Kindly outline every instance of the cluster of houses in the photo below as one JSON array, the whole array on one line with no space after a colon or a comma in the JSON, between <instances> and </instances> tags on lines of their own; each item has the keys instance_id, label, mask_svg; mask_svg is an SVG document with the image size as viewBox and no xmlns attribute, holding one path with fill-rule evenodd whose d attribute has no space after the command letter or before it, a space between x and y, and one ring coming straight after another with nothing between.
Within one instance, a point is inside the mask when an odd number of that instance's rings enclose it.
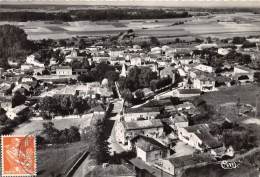
<instances>
[{"instance_id":1,"label":"cluster of houses","mask_svg":"<svg viewBox=\"0 0 260 177\"><path fill-rule=\"evenodd\" d=\"M232 147L225 147L221 139L212 135L211 131L214 127L210 124L196 124L191 126L187 117L187 112L194 112L196 108L191 102L186 102L179 105L174 106L170 109L172 113L170 117L160 119L156 117L160 114L160 109L156 107L126 108L121 115L120 120L116 122L115 129L116 135L115 133L116 141L127 151L135 151L137 158L150 165L155 166L173 175L174 175L184 168L188 168L189 165L195 165L199 163L207 163L216 161L216 158L222 158L224 155L233 156L234 152ZM181 150L177 149L176 144L180 142L184 144L182 145L193 149L193 153L181 155ZM185 159L189 159L187 163ZM184 165L177 165L181 163ZM192 162L196 161L196 163Z\"/></svg>"}]
</instances>

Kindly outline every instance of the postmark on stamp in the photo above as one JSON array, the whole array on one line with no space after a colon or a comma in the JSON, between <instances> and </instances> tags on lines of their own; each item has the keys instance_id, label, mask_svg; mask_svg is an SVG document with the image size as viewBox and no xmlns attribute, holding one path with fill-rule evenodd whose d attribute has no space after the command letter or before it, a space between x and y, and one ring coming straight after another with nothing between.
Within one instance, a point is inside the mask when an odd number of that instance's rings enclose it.
<instances>
[{"instance_id":1,"label":"postmark on stamp","mask_svg":"<svg viewBox=\"0 0 260 177\"><path fill-rule=\"evenodd\" d=\"M35 136L31 135L25 136L26 135L22 136L2 136L2 176L28 176L28 177L32 176L36 176L36 141Z\"/></svg>"}]
</instances>

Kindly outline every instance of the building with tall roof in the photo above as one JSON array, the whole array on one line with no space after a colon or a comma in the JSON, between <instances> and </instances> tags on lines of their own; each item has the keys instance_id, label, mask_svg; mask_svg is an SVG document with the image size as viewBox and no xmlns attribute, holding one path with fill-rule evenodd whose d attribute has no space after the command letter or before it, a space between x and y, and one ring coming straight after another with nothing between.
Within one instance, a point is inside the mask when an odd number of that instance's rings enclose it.
<instances>
[{"instance_id":1,"label":"building with tall roof","mask_svg":"<svg viewBox=\"0 0 260 177\"><path fill-rule=\"evenodd\" d=\"M127 122L125 121L121 121L116 124L116 129L114 130L118 133L116 133L116 138L118 142L120 142L125 145L129 145L130 144L129 141L134 137L141 134L142 135L143 135L151 137L158 137L162 135L164 126L160 119L152 119L150 120L143 120Z\"/></svg>"}]
</instances>

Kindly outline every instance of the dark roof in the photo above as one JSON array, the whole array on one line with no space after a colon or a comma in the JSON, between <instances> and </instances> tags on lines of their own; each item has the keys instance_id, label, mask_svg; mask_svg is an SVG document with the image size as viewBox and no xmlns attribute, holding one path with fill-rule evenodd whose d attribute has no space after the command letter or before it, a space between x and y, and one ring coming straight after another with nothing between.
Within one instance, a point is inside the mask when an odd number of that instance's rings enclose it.
<instances>
[{"instance_id":1,"label":"dark roof","mask_svg":"<svg viewBox=\"0 0 260 177\"><path fill-rule=\"evenodd\" d=\"M87 177L106 177L129 176L134 176L136 175L134 171L130 170L129 168L124 165L113 164L109 164L107 167L103 167L102 165L95 166L93 170L84 176Z\"/></svg>"},{"instance_id":2,"label":"dark roof","mask_svg":"<svg viewBox=\"0 0 260 177\"><path fill-rule=\"evenodd\" d=\"M178 89L179 93L182 94L200 94L201 92L201 90L199 89Z\"/></svg>"},{"instance_id":3,"label":"dark roof","mask_svg":"<svg viewBox=\"0 0 260 177\"><path fill-rule=\"evenodd\" d=\"M162 120L156 119L152 119L148 120L142 120L127 122L123 122L124 127L128 130L132 130L145 129L154 128L163 127L163 125L161 121Z\"/></svg>"},{"instance_id":4,"label":"dark roof","mask_svg":"<svg viewBox=\"0 0 260 177\"><path fill-rule=\"evenodd\" d=\"M135 138L136 142L136 147L138 147L143 150L143 151L148 152L164 149L167 149L167 147L166 147L154 139L153 138L141 135L139 135L139 136Z\"/></svg>"},{"instance_id":5,"label":"dark roof","mask_svg":"<svg viewBox=\"0 0 260 177\"><path fill-rule=\"evenodd\" d=\"M203 154L192 154L194 155L179 156L181 157L171 158L167 159L173 164L175 168L182 168L186 166L198 164L198 163L209 162L213 161L211 157Z\"/></svg>"},{"instance_id":6,"label":"dark roof","mask_svg":"<svg viewBox=\"0 0 260 177\"><path fill-rule=\"evenodd\" d=\"M160 112L160 107L141 107L137 108L126 108L125 112L128 113L136 113L151 112Z\"/></svg>"}]
</instances>

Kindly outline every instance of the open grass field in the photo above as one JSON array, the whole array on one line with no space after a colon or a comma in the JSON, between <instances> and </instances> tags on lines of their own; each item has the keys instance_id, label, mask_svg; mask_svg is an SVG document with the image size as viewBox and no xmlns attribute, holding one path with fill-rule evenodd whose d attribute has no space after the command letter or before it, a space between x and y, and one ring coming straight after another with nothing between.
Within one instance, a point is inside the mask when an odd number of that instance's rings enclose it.
<instances>
[{"instance_id":1,"label":"open grass field","mask_svg":"<svg viewBox=\"0 0 260 177\"><path fill-rule=\"evenodd\" d=\"M136 32L138 36L146 35L150 35L158 37L163 37L167 36L174 37L197 36L214 36L222 38L237 36L260 35L260 15L251 13L236 13L232 14L216 14L207 16L175 19L162 19L140 20L130 20L108 21L96 21L98 22L86 21L62 22L56 23L40 21L16 22L0 22L0 25L5 23L16 25L24 29L30 39L34 40L46 38L60 39L61 38L68 38L74 36L93 36L116 35L120 32L132 29ZM184 22L184 24L175 25L176 22Z\"/></svg>"},{"instance_id":2,"label":"open grass field","mask_svg":"<svg viewBox=\"0 0 260 177\"><path fill-rule=\"evenodd\" d=\"M87 142L81 141L83 142L78 142L70 144L61 145L60 147L56 148L52 147L42 150L38 150L37 153L37 172L38 170L37 176L41 177L45 177L54 175L61 174L61 176L65 176L64 174L66 173L68 169L72 167L72 166L83 153L88 149L88 145Z\"/></svg>"},{"instance_id":3,"label":"open grass field","mask_svg":"<svg viewBox=\"0 0 260 177\"><path fill-rule=\"evenodd\" d=\"M256 102L256 94L259 93L260 93L260 87L256 85L246 85L242 86L236 86L223 89L220 90L216 92L212 92L206 93L200 97L205 100L206 100L208 104L215 105L220 104L228 102L237 102L239 98L241 103L250 104L254 106L255 106Z\"/></svg>"},{"instance_id":4,"label":"open grass field","mask_svg":"<svg viewBox=\"0 0 260 177\"><path fill-rule=\"evenodd\" d=\"M14 130L13 134L15 135L19 135L24 134L24 135L31 134L36 134L40 133L43 128L42 124L48 121L42 120L31 120L30 122L26 122L20 125ZM91 114L85 118L67 119L56 120L52 120L52 121L57 129L61 129L70 128L71 126L75 126L81 128L85 127L90 126L90 122L91 120L92 114Z\"/></svg>"}]
</instances>

